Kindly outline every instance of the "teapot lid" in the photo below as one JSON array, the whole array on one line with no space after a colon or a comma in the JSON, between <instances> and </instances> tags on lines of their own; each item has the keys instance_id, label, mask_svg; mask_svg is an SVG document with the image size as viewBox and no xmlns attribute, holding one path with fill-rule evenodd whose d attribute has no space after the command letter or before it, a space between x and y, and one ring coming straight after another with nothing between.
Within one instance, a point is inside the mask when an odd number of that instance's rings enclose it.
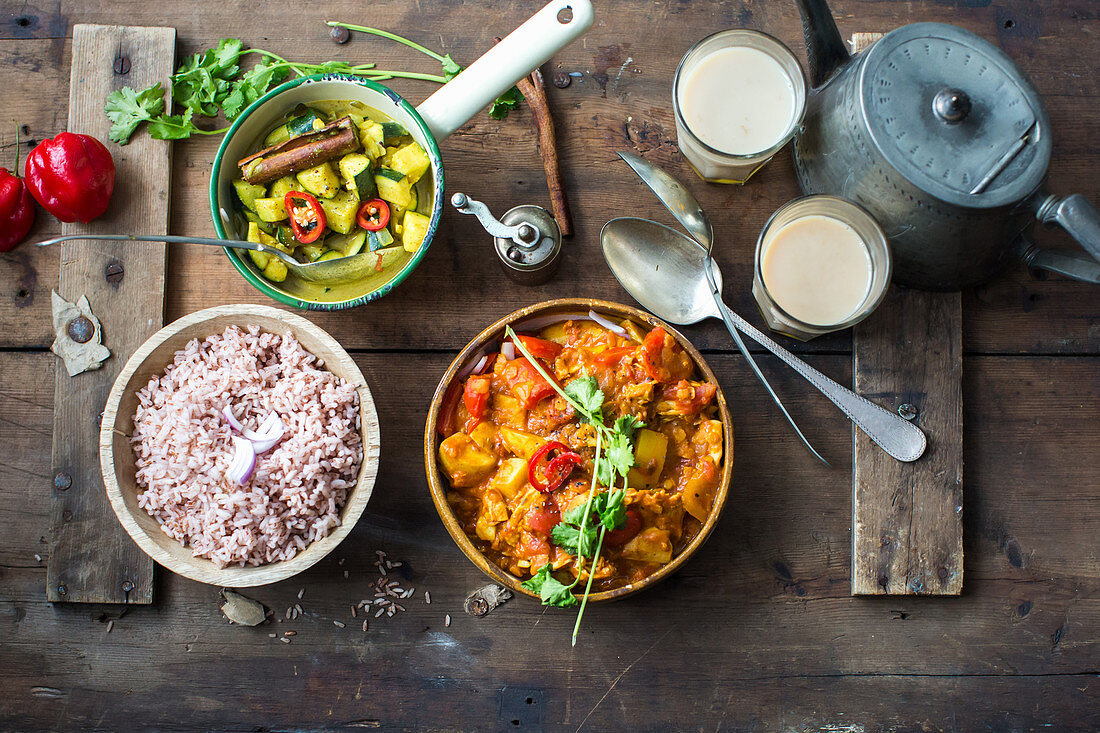
<instances>
[{"instance_id":1,"label":"teapot lid","mask_svg":"<svg viewBox=\"0 0 1100 733\"><path fill-rule=\"evenodd\" d=\"M1049 117L1035 86L1005 53L979 36L958 27L936 23L916 23L896 29L867 49L859 80L861 110L873 142L887 161L914 185L945 202L968 207L998 207L1022 200L1038 187L1046 173L1051 153Z\"/></svg>"}]
</instances>

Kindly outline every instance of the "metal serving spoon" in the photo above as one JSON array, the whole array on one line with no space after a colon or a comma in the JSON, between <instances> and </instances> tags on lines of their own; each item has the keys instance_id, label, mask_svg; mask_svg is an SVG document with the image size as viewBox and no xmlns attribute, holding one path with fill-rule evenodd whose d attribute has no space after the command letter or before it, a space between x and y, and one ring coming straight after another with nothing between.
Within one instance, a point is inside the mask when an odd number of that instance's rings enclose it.
<instances>
[{"instance_id":1,"label":"metal serving spoon","mask_svg":"<svg viewBox=\"0 0 1100 733\"><path fill-rule=\"evenodd\" d=\"M713 238L713 229L701 206L692 194L677 180L665 171L632 153L619 151L619 155L642 179L675 217L706 250L706 265L703 269L719 314L747 363L804 444L824 465L829 465L828 461L814 448L785 407L781 400L759 368L733 322L728 316L721 296L720 271L712 258Z\"/></svg>"},{"instance_id":2,"label":"metal serving spoon","mask_svg":"<svg viewBox=\"0 0 1100 733\"><path fill-rule=\"evenodd\" d=\"M357 281L375 273L378 252L363 252L351 256L310 263L301 263L285 252L263 244L239 240L169 235L135 235L80 234L61 236L38 242L36 246L47 246L70 240L94 240L156 242L194 244L258 251L277 258L294 274L302 280L325 284L336 284Z\"/></svg>"},{"instance_id":3,"label":"metal serving spoon","mask_svg":"<svg viewBox=\"0 0 1100 733\"><path fill-rule=\"evenodd\" d=\"M927 445L927 438L920 429L893 413L854 393L802 361L714 298L704 269L708 261L716 268L705 249L696 241L668 227L648 220L633 218L619 218L608 221L601 233L602 248L607 263L622 286L642 305L662 319L678 324L693 324L712 317L731 320L737 328L793 368L845 413L853 422L890 455L900 461L914 461L922 455Z\"/></svg>"}]
</instances>

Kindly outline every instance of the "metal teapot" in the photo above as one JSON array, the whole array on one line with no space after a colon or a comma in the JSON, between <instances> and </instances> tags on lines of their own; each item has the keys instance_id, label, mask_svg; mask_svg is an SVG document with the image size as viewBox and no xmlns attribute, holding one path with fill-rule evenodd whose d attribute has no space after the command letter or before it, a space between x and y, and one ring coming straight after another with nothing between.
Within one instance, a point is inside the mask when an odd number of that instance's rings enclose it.
<instances>
[{"instance_id":1,"label":"metal teapot","mask_svg":"<svg viewBox=\"0 0 1100 733\"><path fill-rule=\"evenodd\" d=\"M802 17L812 86L803 126L794 139L794 160L799 183L805 193L828 193L853 201L869 210L886 232L892 247L895 283L926 289L953 290L987 282L1015 257L1034 267L1081 280L1100 284L1100 214L1080 193L1062 197L1050 194L1043 186L1052 152L1050 121L1043 101L1029 79L999 48L970 32L944 23L918 23L897 28L854 57L848 53L825 0L797 0ZM1037 248L1026 236L1036 219L1061 226L1094 257Z\"/></svg>"}]
</instances>

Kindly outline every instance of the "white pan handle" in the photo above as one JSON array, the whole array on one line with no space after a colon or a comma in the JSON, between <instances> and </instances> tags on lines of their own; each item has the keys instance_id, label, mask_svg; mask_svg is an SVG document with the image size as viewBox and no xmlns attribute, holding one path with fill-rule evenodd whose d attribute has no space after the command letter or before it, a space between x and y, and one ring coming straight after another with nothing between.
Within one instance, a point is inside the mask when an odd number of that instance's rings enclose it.
<instances>
[{"instance_id":1,"label":"white pan handle","mask_svg":"<svg viewBox=\"0 0 1100 733\"><path fill-rule=\"evenodd\" d=\"M594 13L590 0L553 0L416 108L437 141L446 138L518 81L551 58L555 54L583 34L592 25ZM567 9L571 11L572 17L568 22L559 22L558 13Z\"/></svg>"}]
</instances>

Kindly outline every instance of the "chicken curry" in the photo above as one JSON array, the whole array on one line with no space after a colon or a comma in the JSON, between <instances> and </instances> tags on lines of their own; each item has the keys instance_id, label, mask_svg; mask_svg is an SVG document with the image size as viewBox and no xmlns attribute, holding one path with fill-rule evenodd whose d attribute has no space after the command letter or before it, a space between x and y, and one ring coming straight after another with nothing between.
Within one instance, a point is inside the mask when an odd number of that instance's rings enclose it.
<instances>
[{"instance_id":1,"label":"chicken curry","mask_svg":"<svg viewBox=\"0 0 1100 733\"><path fill-rule=\"evenodd\" d=\"M451 485L446 499L467 535L487 558L506 571L525 579L546 566L560 582L587 581L591 568L563 546L559 524L589 498L590 491L605 493L618 486L622 490L619 521L601 537L602 552L598 552L591 591L606 591L642 580L670 562L699 532L711 512L720 479L723 456L723 425L717 414L716 385L701 379L690 355L660 326L646 332L631 320L615 324L600 317L600 321L576 319L548 325L536 335L518 334L502 343L500 352L480 359L467 376L455 381L445 396L437 429L443 437L438 450L439 462ZM561 386L585 378L603 393L596 414L609 423L634 425L621 482L598 471L596 425L583 419Z\"/></svg>"}]
</instances>

